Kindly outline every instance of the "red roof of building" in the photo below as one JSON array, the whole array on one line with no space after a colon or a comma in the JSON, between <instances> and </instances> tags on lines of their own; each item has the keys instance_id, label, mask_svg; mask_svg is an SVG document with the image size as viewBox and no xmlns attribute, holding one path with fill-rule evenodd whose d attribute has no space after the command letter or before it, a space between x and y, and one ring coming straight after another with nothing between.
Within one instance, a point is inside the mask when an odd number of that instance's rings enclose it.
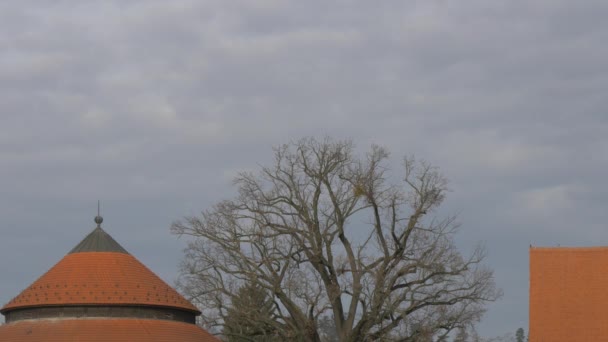
<instances>
[{"instance_id":1,"label":"red roof of building","mask_svg":"<svg viewBox=\"0 0 608 342\"><path fill-rule=\"evenodd\" d=\"M531 342L608 341L608 271L608 247L596 247L592 248L530 248L530 316L529 337Z\"/></svg>"},{"instance_id":2,"label":"red roof of building","mask_svg":"<svg viewBox=\"0 0 608 342\"><path fill-rule=\"evenodd\" d=\"M114 342L217 342L218 339L196 325L171 321L144 319L57 319L55 320L25 320L0 326L0 335L2 341L19 342L37 342L41 341L48 342Z\"/></svg>"},{"instance_id":3,"label":"red roof of building","mask_svg":"<svg viewBox=\"0 0 608 342\"><path fill-rule=\"evenodd\" d=\"M100 227L103 218L98 216L95 220L98 226L61 260L47 272L2 308L0 312L6 316L7 324L0 325L0 341L23 342L103 342L109 341L148 342L174 341L185 342L210 342L219 340L193 323L196 315L201 314L197 308L130 254Z\"/></svg>"},{"instance_id":4,"label":"red roof of building","mask_svg":"<svg viewBox=\"0 0 608 342\"><path fill-rule=\"evenodd\" d=\"M138 305L172 307L200 313L198 309L130 254L111 252L80 252L67 255L46 273L2 308L0 312L5 312L12 309L27 307L78 305Z\"/></svg>"}]
</instances>

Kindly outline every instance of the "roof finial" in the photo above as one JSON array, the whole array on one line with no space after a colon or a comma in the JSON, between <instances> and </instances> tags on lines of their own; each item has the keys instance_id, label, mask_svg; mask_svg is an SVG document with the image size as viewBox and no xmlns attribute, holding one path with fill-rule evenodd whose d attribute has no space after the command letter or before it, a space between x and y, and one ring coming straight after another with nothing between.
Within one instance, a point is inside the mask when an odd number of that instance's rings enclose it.
<instances>
[{"instance_id":1,"label":"roof finial","mask_svg":"<svg viewBox=\"0 0 608 342\"><path fill-rule=\"evenodd\" d=\"M97 225L98 228L101 228L101 223L103 222L103 218L100 215L100 202L98 199L98 211L97 215L94 220L94 221Z\"/></svg>"}]
</instances>

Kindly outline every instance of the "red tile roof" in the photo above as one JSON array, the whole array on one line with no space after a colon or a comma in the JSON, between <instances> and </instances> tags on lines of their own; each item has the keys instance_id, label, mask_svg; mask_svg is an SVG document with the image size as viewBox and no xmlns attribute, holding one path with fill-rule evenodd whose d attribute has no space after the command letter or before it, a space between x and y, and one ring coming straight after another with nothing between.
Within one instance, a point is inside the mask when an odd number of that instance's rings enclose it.
<instances>
[{"instance_id":1,"label":"red tile roof","mask_svg":"<svg viewBox=\"0 0 608 342\"><path fill-rule=\"evenodd\" d=\"M145 305L177 308L199 313L200 311L139 261L129 254L112 252L80 252L66 255L63 259L0 310L0 312L5 312L16 308L38 306L94 305Z\"/></svg>"},{"instance_id":2,"label":"red tile roof","mask_svg":"<svg viewBox=\"0 0 608 342\"><path fill-rule=\"evenodd\" d=\"M0 327L0 341L23 342L145 342L213 342L220 341L196 325L179 321L142 318L83 317L71 318L62 317L66 307L77 306L115 307L119 306L132 307L151 307L162 312L164 308L182 311L180 318L194 321L194 315L201 314L199 310L140 262L132 256L99 226L102 220L99 216L97 228L91 233L67 255L41 277L2 308L0 312L7 315L8 323ZM56 312L55 316L35 319L27 319L28 315L20 315L15 310L31 308L30 313L40 313L41 307L52 307L49 312Z\"/></svg>"},{"instance_id":3,"label":"red tile roof","mask_svg":"<svg viewBox=\"0 0 608 342\"><path fill-rule=\"evenodd\" d=\"M556 342L587 341L599 342L608 340L608 247L597 247L593 248L530 248L530 319L529 334L531 342Z\"/></svg>"},{"instance_id":4,"label":"red tile roof","mask_svg":"<svg viewBox=\"0 0 608 342\"><path fill-rule=\"evenodd\" d=\"M2 341L19 342L128 342L218 342L218 339L196 325L170 321L138 319L56 319L54 320L31 320L19 321L0 326L0 334Z\"/></svg>"}]
</instances>

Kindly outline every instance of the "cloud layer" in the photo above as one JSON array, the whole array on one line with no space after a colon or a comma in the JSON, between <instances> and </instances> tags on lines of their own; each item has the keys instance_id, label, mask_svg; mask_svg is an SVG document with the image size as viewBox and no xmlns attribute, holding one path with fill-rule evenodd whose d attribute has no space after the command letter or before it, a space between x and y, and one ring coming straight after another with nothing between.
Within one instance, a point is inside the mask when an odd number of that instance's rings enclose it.
<instances>
[{"instance_id":1,"label":"cloud layer","mask_svg":"<svg viewBox=\"0 0 608 342\"><path fill-rule=\"evenodd\" d=\"M506 296L491 307L479 329L486 335L497 335L527 326L528 245L603 245L608 191L603 175L608 163L608 99L608 47L608 5L603 1L457 1L453 0L364 2L360 1L110 1L95 3L63 0L38 2L4 1L0 6L0 224L1 275L0 302L5 302L34 280L88 233L98 197L103 200L107 229L130 251L168 280L175 278L182 244L167 233L170 221L192 214L231 194L230 177L238 170L255 168L271 159L271 146L309 135L352 138L362 150L372 142L389 147L396 159L405 154L415 154L441 167L453 183L445 212L459 212L463 227L458 238L464 250L480 239L489 249L489 261Z\"/></svg>"}]
</instances>

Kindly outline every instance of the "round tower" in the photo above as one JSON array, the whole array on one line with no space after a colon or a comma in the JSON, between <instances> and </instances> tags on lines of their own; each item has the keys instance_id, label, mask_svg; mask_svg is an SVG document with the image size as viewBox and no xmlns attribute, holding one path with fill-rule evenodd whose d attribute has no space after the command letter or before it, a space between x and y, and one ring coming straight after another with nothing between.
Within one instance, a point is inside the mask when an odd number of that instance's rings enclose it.
<instances>
[{"instance_id":1,"label":"round tower","mask_svg":"<svg viewBox=\"0 0 608 342\"><path fill-rule=\"evenodd\" d=\"M99 215L94 219L98 226L89 234L62 259L48 271L3 307L0 311L5 317L6 324L0 326L0 341L25 342L64 342L68 341L91 342L121 341L138 342L174 341L187 342L210 342L219 340L195 324L196 318L201 312L192 304L129 253L100 227L103 219Z\"/></svg>"}]
</instances>

